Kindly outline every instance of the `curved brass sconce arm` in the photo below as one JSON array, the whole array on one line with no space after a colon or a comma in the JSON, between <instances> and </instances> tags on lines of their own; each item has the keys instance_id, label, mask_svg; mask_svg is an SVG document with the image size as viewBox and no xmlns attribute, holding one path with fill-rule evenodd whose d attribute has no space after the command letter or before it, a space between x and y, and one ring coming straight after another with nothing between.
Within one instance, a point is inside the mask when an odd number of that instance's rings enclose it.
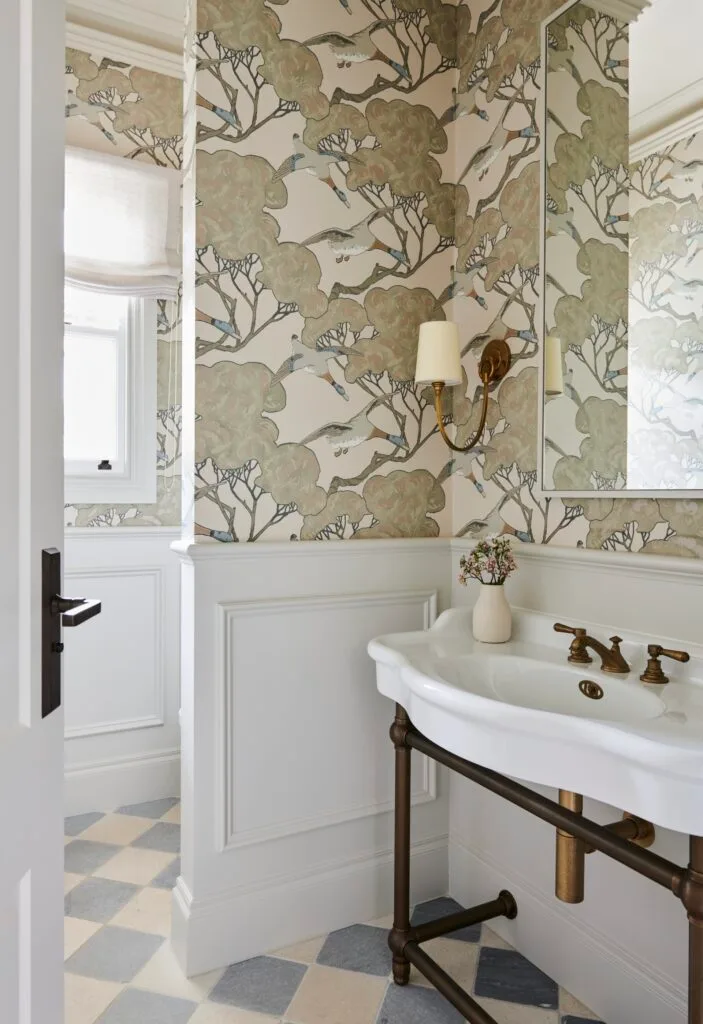
<instances>
[{"instance_id":1,"label":"curved brass sconce arm","mask_svg":"<svg viewBox=\"0 0 703 1024\"><path fill-rule=\"evenodd\" d=\"M459 446L452 442L448 435L443 421L442 406L442 396L445 385L442 381L433 382L436 417L441 435L448 447L455 452L464 453L473 449L480 440L484 431L487 417L490 385L501 380L507 373L510 367L511 359L511 353L508 344L503 340L493 340L485 347L479 366L479 372L483 385L483 397L481 417L477 431L471 440L464 446Z\"/></svg>"}]
</instances>

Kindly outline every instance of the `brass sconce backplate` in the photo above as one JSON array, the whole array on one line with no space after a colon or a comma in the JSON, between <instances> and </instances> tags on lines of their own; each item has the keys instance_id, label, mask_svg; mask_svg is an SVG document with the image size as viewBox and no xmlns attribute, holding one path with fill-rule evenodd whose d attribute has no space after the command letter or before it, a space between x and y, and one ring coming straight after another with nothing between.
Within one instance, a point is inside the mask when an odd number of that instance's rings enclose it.
<instances>
[{"instance_id":1,"label":"brass sconce backplate","mask_svg":"<svg viewBox=\"0 0 703 1024\"><path fill-rule=\"evenodd\" d=\"M479 376L484 384L491 384L502 380L507 374L511 364L511 349L505 340L496 339L489 342L483 351L479 365Z\"/></svg>"}]
</instances>

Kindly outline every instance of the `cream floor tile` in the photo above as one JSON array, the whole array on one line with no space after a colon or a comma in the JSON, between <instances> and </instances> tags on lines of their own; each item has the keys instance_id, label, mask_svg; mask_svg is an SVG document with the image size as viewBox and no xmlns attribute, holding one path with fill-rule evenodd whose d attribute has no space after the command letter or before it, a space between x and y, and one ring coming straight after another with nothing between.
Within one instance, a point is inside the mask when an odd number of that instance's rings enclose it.
<instances>
[{"instance_id":1,"label":"cream floor tile","mask_svg":"<svg viewBox=\"0 0 703 1024\"><path fill-rule=\"evenodd\" d=\"M387 987L386 979L314 964L308 970L284 1017L293 1024L374 1024Z\"/></svg>"},{"instance_id":2,"label":"cream floor tile","mask_svg":"<svg viewBox=\"0 0 703 1024\"><path fill-rule=\"evenodd\" d=\"M160 820L166 822L177 824L181 824L181 811L180 804L177 804L168 811Z\"/></svg>"},{"instance_id":3,"label":"cream floor tile","mask_svg":"<svg viewBox=\"0 0 703 1024\"><path fill-rule=\"evenodd\" d=\"M254 1012L211 1003L206 1003L199 1006L187 1024L268 1024L273 1021L278 1024L279 1018L261 1014Z\"/></svg>"},{"instance_id":4,"label":"cream floor tile","mask_svg":"<svg viewBox=\"0 0 703 1024\"><path fill-rule=\"evenodd\" d=\"M79 884L85 877L84 875L66 872L64 874L64 894L69 892Z\"/></svg>"},{"instance_id":5,"label":"cream floor tile","mask_svg":"<svg viewBox=\"0 0 703 1024\"><path fill-rule=\"evenodd\" d=\"M114 925L169 937L171 924L171 901L172 895L170 890L151 888L145 888L136 894L117 914L110 923Z\"/></svg>"},{"instance_id":6,"label":"cream floor tile","mask_svg":"<svg viewBox=\"0 0 703 1024\"><path fill-rule=\"evenodd\" d=\"M64 960L68 959L83 943L101 928L102 924L86 920L69 917L64 917Z\"/></svg>"},{"instance_id":7,"label":"cream floor tile","mask_svg":"<svg viewBox=\"0 0 703 1024\"><path fill-rule=\"evenodd\" d=\"M117 881L128 882L143 886L147 885L174 860L174 854L132 847L126 847L95 871L93 875Z\"/></svg>"},{"instance_id":8,"label":"cream floor tile","mask_svg":"<svg viewBox=\"0 0 703 1024\"><path fill-rule=\"evenodd\" d=\"M598 1020L597 1015L588 1009L565 990L560 988L560 1010L562 1014L568 1014L588 1020Z\"/></svg>"},{"instance_id":9,"label":"cream floor tile","mask_svg":"<svg viewBox=\"0 0 703 1024\"><path fill-rule=\"evenodd\" d=\"M464 941L445 938L439 938L423 944L422 949L433 957L448 974L459 984L468 991L473 990L479 955L479 946ZM415 968L411 967L410 983L432 987L429 981Z\"/></svg>"},{"instance_id":10,"label":"cream floor tile","mask_svg":"<svg viewBox=\"0 0 703 1024\"><path fill-rule=\"evenodd\" d=\"M162 994L199 1002L205 999L224 972L224 969L216 970L188 979L182 971L169 943L165 942L154 956L137 975L131 984L135 987Z\"/></svg>"},{"instance_id":11,"label":"cream floor tile","mask_svg":"<svg viewBox=\"0 0 703 1024\"><path fill-rule=\"evenodd\" d=\"M154 825L154 820L128 815L114 813L107 814L81 834L81 839L96 841L126 846L131 843Z\"/></svg>"},{"instance_id":12,"label":"cream floor tile","mask_svg":"<svg viewBox=\"0 0 703 1024\"><path fill-rule=\"evenodd\" d=\"M367 922L370 926L383 928L389 930L393 927L393 914L390 914L383 917Z\"/></svg>"},{"instance_id":13,"label":"cream floor tile","mask_svg":"<svg viewBox=\"0 0 703 1024\"><path fill-rule=\"evenodd\" d=\"M480 999L480 1004L487 1012L493 1016L498 1024L559 1024L559 1015L557 1011L546 1010L525 1005L487 999Z\"/></svg>"},{"instance_id":14,"label":"cream floor tile","mask_svg":"<svg viewBox=\"0 0 703 1024\"><path fill-rule=\"evenodd\" d=\"M307 964L314 963L327 937L324 935L319 937L289 946L278 950L271 955L285 959Z\"/></svg>"},{"instance_id":15,"label":"cream floor tile","mask_svg":"<svg viewBox=\"0 0 703 1024\"><path fill-rule=\"evenodd\" d=\"M116 983L97 980L66 973L65 978L65 1024L93 1024L120 992L124 986Z\"/></svg>"},{"instance_id":16,"label":"cream floor tile","mask_svg":"<svg viewBox=\"0 0 703 1024\"><path fill-rule=\"evenodd\" d=\"M499 936L486 925L484 924L482 928L481 937L481 944L489 947L501 949L512 949L513 947Z\"/></svg>"}]
</instances>

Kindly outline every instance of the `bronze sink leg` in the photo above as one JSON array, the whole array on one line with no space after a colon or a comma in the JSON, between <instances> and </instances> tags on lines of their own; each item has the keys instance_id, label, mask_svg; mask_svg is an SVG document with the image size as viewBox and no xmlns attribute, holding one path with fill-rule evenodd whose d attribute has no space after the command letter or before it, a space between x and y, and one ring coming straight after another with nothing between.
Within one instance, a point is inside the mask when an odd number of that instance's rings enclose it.
<instances>
[{"instance_id":1,"label":"bronze sink leg","mask_svg":"<svg viewBox=\"0 0 703 1024\"><path fill-rule=\"evenodd\" d=\"M689 995L688 1024L703 1024L703 838L691 836L690 843L690 863L683 882L681 895L682 901L688 913L689 927Z\"/></svg>"},{"instance_id":2,"label":"bronze sink leg","mask_svg":"<svg viewBox=\"0 0 703 1024\"><path fill-rule=\"evenodd\" d=\"M405 743L409 726L409 717L400 705L396 705L396 716L389 732L395 748L395 841L394 864L394 916L393 927L389 936L389 945L393 953L392 969L394 982L399 985L407 985L410 977L410 963L402 952L410 937L410 824L411 802L411 748Z\"/></svg>"}]
</instances>

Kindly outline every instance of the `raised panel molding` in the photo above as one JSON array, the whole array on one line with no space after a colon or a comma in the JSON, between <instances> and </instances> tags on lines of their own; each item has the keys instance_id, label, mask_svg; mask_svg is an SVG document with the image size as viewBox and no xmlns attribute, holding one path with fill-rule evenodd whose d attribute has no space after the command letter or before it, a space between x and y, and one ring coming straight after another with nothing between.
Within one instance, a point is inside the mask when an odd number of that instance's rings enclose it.
<instances>
[{"instance_id":1,"label":"raised panel molding","mask_svg":"<svg viewBox=\"0 0 703 1024\"><path fill-rule=\"evenodd\" d=\"M319 609L353 612L358 609L400 607L421 607L423 628L431 626L437 615L437 593L433 590L402 590L398 591L267 600L250 602L227 602L218 604L217 642L220 653L217 693L217 712L221 727L217 753L219 788L216 801L220 810L217 823L216 846L221 852L386 813L393 809L392 799L367 802L312 816L295 816L268 826L242 829L237 823L236 784L237 779L235 723L238 679L240 675L237 665L237 644L233 629L242 619L268 617L274 620L288 614L312 614ZM437 798L437 771L435 762L423 756L420 761L421 788L413 793L413 805L429 803ZM272 637L276 628L272 622Z\"/></svg>"},{"instance_id":2,"label":"raised panel molding","mask_svg":"<svg viewBox=\"0 0 703 1024\"><path fill-rule=\"evenodd\" d=\"M165 644L174 640L165 636L165 628L162 597L164 584L164 574L161 566L132 567L104 566L95 568L69 569L65 570L65 591L78 594L84 589L82 581L86 580L116 578L153 579L153 613L157 627L153 636L154 675L151 695L153 708L150 714L95 721L79 726L65 728L64 735L66 740L161 726L165 725L166 715L165 663L164 658ZM109 658L111 652L107 649L104 656ZM64 682L70 686L70 678Z\"/></svg>"}]
</instances>

